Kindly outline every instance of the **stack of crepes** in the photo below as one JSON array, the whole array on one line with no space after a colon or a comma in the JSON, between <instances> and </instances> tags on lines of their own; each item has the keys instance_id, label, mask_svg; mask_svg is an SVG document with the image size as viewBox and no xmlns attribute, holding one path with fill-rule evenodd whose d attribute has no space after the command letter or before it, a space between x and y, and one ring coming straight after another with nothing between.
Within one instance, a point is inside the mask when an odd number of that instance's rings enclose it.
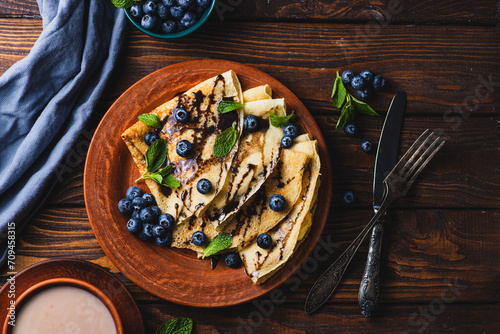
<instances>
[{"instance_id":1,"label":"stack of crepes","mask_svg":"<svg viewBox=\"0 0 500 334\"><path fill-rule=\"evenodd\" d=\"M288 261L307 234L311 226L320 180L320 163L316 140L312 140L309 134L303 134L295 138L293 146L288 149L281 148L282 129L270 124L270 113L280 116L286 116L286 107L284 99L273 99L271 88L265 85L242 91L238 78L232 70L205 81L151 111L158 116L163 126L158 135L166 140L168 147L168 163L174 167L174 176L182 183L178 189L167 188L151 180L145 180L162 211L170 214L178 220L173 233L172 247L192 249L202 256L204 247L191 244L191 235L197 231L203 231L209 240L221 233L229 233L233 238L233 243L227 251L239 251L247 273L256 284L263 283ZM123 133L123 137L141 174L146 170L145 155L148 148L144 141L145 134L155 129L141 122L137 122ZM214 157L213 146L217 136L230 126L235 126L239 137L229 154L221 158ZM195 148L194 154L188 158L178 157L175 148L177 143L183 139L189 140ZM274 194L281 194L286 200L286 209L278 213L270 209L268 200ZM219 101L235 101L245 104L239 110L223 114L218 111ZM243 131L243 120L248 114L259 118L259 129L254 132ZM209 179L213 186L212 192L204 196L195 189L199 179ZM267 233L274 239L270 249L261 249L256 241L260 233ZM176 108L184 108L190 115L190 120L183 124L177 123L173 114Z\"/></svg>"}]
</instances>

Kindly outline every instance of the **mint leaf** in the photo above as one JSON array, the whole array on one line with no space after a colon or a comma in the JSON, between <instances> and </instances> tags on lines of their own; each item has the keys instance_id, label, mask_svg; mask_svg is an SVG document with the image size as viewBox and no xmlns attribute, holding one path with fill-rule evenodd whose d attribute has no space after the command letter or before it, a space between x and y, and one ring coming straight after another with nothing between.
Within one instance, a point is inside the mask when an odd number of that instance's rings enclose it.
<instances>
[{"instance_id":1,"label":"mint leaf","mask_svg":"<svg viewBox=\"0 0 500 334\"><path fill-rule=\"evenodd\" d=\"M270 121L271 125L275 127L280 128L284 127L289 121L290 119L294 114L293 110L292 113L290 115L286 116L278 116L271 112L270 113Z\"/></svg>"},{"instance_id":2,"label":"mint leaf","mask_svg":"<svg viewBox=\"0 0 500 334\"><path fill-rule=\"evenodd\" d=\"M140 177L140 178L136 180L136 182L140 180L150 179L160 184L162 184L163 180L163 176L158 173L152 173L150 174L145 174Z\"/></svg>"},{"instance_id":3,"label":"mint leaf","mask_svg":"<svg viewBox=\"0 0 500 334\"><path fill-rule=\"evenodd\" d=\"M213 146L213 152L216 157L223 157L227 155L232 149L236 142L238 133L234 127L230 127L226 129L217 137Z\"/></svg>"},{"instance_id":4,"label":"mint leaf","mask_svg":"<svg viewBox=\"0 0 500 334\"><path fill-rule=\"evenodd\" d=\"M173 167L170 165L166 166L166 167L162 169L157 172L159 174L163 177L165 177L169 174L173 172Z\"/></svg>"},{"instance_id":5,"label":"mint leaf","mask_svg":"<svg viewBox=\"0 0 500 334\"><path fill-rule=\"evenodd\" d=\"M154 114L143 114L138 116L138 119L148 126L151 126L157 128L162 128L162 126L161 122L158 117Z\"/></svg>"},{"instance_id":6,"label":"mint leaf","mask_svg":"<svg viewBox=\"0 0 500 334\"><path fill-rule=\"evenodd\" d=\"M230 234L226 233L221 233L214 237L204 249L203 252L203 258L213 255L231 246L233 239L233 238Z\"/></svg>"},{"instance_id":7,"label":"mint leaf","mask_svg":"<svg viewBox=\"0 0 500 334\"><path fill-rule=\"evenodd\" d=\"M153 143L148 149L145 156L146 160L146 168L147 172L154 172L158 170L162 166L165 161L167 157L167 146L166 142L162 137Z\"/></svg>"},{"instance_id":8,"label":"mint leaf","mask_svg":"<svg viewBox=\"0 0 500 334\"><path fill-rule=\"evenodd\" d=\"M366 115L379 116L379 114L372 109L369 105L364 102L359 100L352 96L352 100L354 103L355 110L361 113Z\"/></svg>"},{"instance_id":9,"label":"mint leaf","mask_svg":"<svg viewBox=\"0 0 500 334\"><path fill-rule=\"evenodd\" d=\"M331 98L332 102L336 108L341 108L345 100L347 93L347 91L338 72L337 71L336 81L335 79L334 86L332 92Z\"/></svg>"},{"instance_id":10,"label":"mint leaf","mask_svg":"<svg viewBox=\"0 0 500 334\"><path fill-rule=\"evenodd\" d=\"M161 185L175 189L176 189L180 186L180 182L173 174L169 174L164 177L163 178L162 182L160 182Z\"/></svg>"},{"instance_id":11,"label":"mint leaf","mask_svg":"<svg viewBox=\"0 0 500 334\"><path fill-rule=\"evenodd\" d=\"M245 104L234 101L221 101L218 106L218 111L221 113L226 113L235 110L244 106L244 105Z\"/></svg>"},{"instance_id":12,"label":"mint leaf","mask_svg":"<svg viewBox=\"0 0 500 334\"><path fill-rule=\"evenodd\" d=\"M132 6L137 0L112 0L113 5L118 8L128 8Z\"/></svg>"},{"instance_id":13,"label":"mint leaf","mask_svg":"<svg viewBox=\"0 0 500 334\"><path fill-rule=\"evenodd\" d=\"M193 324L193 320L189 318L185 317L181 317L179 318L175 318L165 323L157 330L156 334L189 334L192 332Z\"/></svg>"},{"instance_id":14,"label":"mint leaf","mask_svg":"<svg viewBox=\"0 0 500 334\"><path fill-rule=\"evenodd\" d=\"M344 106L341 111L341 113L336 126L336 129L343 129L347 123L351 121L354 117L354 109L351 103L351 96L350 93L347 97L347 100Z\"/></svg>"}]
</instances>

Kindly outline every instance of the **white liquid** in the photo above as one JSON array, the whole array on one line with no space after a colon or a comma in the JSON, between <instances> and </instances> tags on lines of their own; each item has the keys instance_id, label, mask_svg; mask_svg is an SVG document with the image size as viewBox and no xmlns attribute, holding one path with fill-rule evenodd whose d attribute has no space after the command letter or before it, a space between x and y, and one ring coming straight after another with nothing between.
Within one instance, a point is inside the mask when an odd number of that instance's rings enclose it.
<instances>
[{"instance_id":1,"label":"white liquid","mask_svg":"<svg viewBox=\"0 0 500 334\"><path fill-rule=\"evenodd\" d=\"M87 291L80 288L68 286L54 286L46 289L30 297L20 308L19 313L16 317L15 325L12 332L14 334L116 334L116 328L111 314L106 306L95 296Z\"/></svg>"}]
</instances>

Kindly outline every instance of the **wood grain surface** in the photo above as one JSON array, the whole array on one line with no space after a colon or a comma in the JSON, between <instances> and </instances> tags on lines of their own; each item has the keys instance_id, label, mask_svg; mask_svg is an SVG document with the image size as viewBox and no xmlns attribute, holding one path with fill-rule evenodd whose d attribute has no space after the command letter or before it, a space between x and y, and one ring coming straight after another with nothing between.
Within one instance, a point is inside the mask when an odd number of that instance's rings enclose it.
<instances>
[{"instance_id":1,"label":"wood grain surface","mask_svg":"<svg viewBox=\"0 0 500 334\"><path fill-rule=\"evenodd\" d=\"M497 0L401 0L399 6L391 11L391 1L367 0L339 1L315 0L285 1L254 1L222 0L205 27L187 38L165 41L143 35L131 26L115 72L80 140L61 166L56 188L19 238L16 249L16 271L47 259L65 257L86 260L102 266L125 285L139 305L147 333L154 333L162 323L174 317L185 316L193 318L196 333L331 333L333 328L338 333L497 333L499 328L500 296L500 210L500 49L499 4ZM83 200L83 166L90 138L105 112L126 89L145 76L168 65L195 59L220 59L236 61L258 68L279 80L303 102L318 124L327 144L333 168L333 195L330 214L318 249L294 277L254 302L217 310L192 308L165 302L134 284L115 267L100 247L90 227ZM383 244L381 282L381 304L372 319L363 319L357 305L357 295L368 246L363 245L331 301L314 316L303 313L304 300L314 281L356 236L372 215L371 204L374 155L362 152L359 145L364 139L377 143L384 117L357 117L360 135L352 139L333 129L339 114L329 100L335 73L346 69L357 71L368 69L387 78L389 86L368 103L383 115L397 90L406 90L409 99L402 131L400 153L404 151L425 128L442 130L447 143L418 179L407 197L398 201L390 211ZM0 75L28 54L43 29L36 0L5 0L0 2ZM358 200L351 206L341 205L344 190L353 190ZM0 284L7 282L7 270L0 271Z\"/></svg>"}]
</instances>

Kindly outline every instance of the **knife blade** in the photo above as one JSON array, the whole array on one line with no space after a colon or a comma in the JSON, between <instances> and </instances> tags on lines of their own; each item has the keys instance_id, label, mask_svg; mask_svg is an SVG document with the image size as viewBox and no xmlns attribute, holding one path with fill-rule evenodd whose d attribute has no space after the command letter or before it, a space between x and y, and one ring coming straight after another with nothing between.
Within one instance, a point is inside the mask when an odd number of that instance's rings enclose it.
<instances>
[{"instance_id":1,"label":"knife blade","mask_svg":"<svg viewBox=\"0 0 500 334\"><path fill-rule=\"evenodd\" d=\"M395 95L391 103L386 116L379 140L374 170L373 193L373 209L376 214L383 199L385 189L383 185L383 181L393 168L397 161L397 157L401 127L404 113L406 106L407 96L405 92L399 91ZM373 228L372 232L367 260L363 276L358 293L358 303L362 313L365 317L369 317L378 304L379 300L379 291L380 253L384 228L383 226L384 218L382 217Z\"/></svg>"}]
</instances>

